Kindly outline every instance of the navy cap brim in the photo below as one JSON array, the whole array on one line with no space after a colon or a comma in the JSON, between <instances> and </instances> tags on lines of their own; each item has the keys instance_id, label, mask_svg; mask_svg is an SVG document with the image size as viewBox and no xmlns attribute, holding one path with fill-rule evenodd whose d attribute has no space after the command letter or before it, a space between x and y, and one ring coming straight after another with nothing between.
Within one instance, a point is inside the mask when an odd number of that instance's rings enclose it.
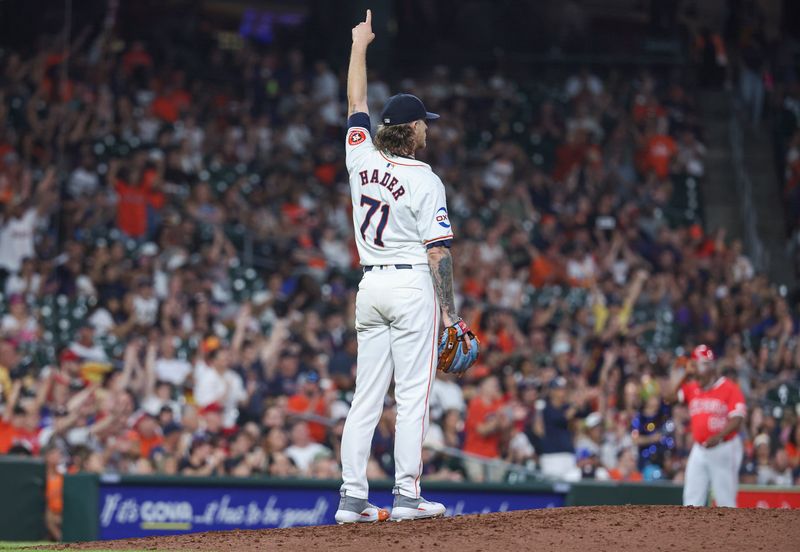
<instances>
[{"instance_id":1,"label":"navy cap brim","mask_svg":"<svg viewBox=\"0 0 800 552\"><path fill-rule=\"evenodd\" d=\"M426 116L425 119L428 120L435 120L440 118L440 116L438 114L430 112L426 112Z\"/></svg>"}]
</instances>

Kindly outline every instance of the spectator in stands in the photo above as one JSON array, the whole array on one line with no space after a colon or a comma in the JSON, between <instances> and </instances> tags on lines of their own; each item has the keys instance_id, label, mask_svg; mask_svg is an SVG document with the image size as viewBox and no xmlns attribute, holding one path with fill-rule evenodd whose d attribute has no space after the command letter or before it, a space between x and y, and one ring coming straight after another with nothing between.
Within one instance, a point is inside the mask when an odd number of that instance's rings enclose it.
<instances>
[{"instance_id":1,"label":"spectator in stands","mask_svg":"<svg viewBox=\"0 0 800 552\"><path fill-rule=\"evenodd\" d=\"M106 352L95 340L95 331L93 326L87 323L82 323L77 331L77 339L69 345L69 351L73 353L79 359L86 361L105 363L109 360Z\"/></svg>"},{"instance_id":2,"label":"spectator in stands","mask_svg":"<svg viewBox=\"0 0 800 552\"><path fill-rule=\"evenodd\" d=\"M318 457L330 457L331 451L322 444L312 441L309 428L307 423L303 421L299 421L294 423L290 431L290 438L291 444L286 448L285 453L297 468L300 474L309 477L312 464Z\"/></svg>"},{"instance_id":3,"label":"spectator in stands","mask_svg":"<svg viewBox=\"0 0 800 552\"><path fill-rule=\"evenodd\" d=\"M61 541L62 531L63 499L64 461L60 447L50 445L42 450L42 455L45 465L45 493L46 497L45 516L45 526L49 537L56 541Z\"/></svg>"},{"instance_id":4,"label":"spectator in stands","mask_svg":"<svg viewBox=\"0 0 800 552\"><path fill-rule=\"evenodd\" d=\"M592 412L583 420L584 431L577 437L575 445L576 453L584 458L595 457L599 455L604 436L603 415L599 412Z\"/></svg>"},{"instance_id":5,"label":"spectator in stands","mask_svg":"<svg viewBox=\"0 0 800 552\"><path fill-rule=\"evenodd\" d=\"M187 457L181 460L178 466L178 470L181 474L188 475L198 476L221 475L223 472L224 452L218 449L215 451L207 437L195 437L192 443Z\"/></svg>"},{"instance_id":6,"label":"spectator in stands","mask_svg":"<svg viewBox=\"0 0 800 552\"><path fill-rule=\"evenodd\" d=\"M143 412L139 416L133 427L135 434L134 440L138 443L139 456L146 459L150 457L152 451L163 443L163 438L162 431L155 417L147 413Z\"/></svg>"},{"instance_id":7,"label":"spectator in stands","mask_svg":"<svg viewBox=\"0 0 800 552\"><path fill-rule=\"evenodd\" d=\"M170 383L176 386L180 386L184 384L192 369L191 364L186 359L177 358L176 353L176 341L180 341L177 336L167 334L162 337L159 342L160 343L154 364L155 376L157 380Z\"/></svg>"},{"instance_id":8,"label":"spectator in stands","mask_svg":"<svg viewBox=\"0 0 800 552\"><path fill-rule=\"evenodd\" d=\"M631 449L624 449L619 453L617 466L609 471L610 480L630 482L642 481L642 474L636 468L636 455Z\"/></svg>"},{"instance_id":9,"label":"spectator in stands","mask_svg":"<svg viewBox=\"0 0 800 552\"><path fill-rule=\"evenodd\" d=\"M770 464L770 438L768 434L764 433L759 433L753 441L753 445L755 452L755 460L757 475L757 480L758 484L767 484L774 476L773 470Z\"/></svg>"},{"instance_id":10,"label":"spectator in stands","mask_svg":"<svg viewBox=\"0 0 800 552\"><path fill-rule=\"evenodd\" d=\"M470 402L466 413L464 451L479 458L471 459L465 460L465 467L471 480L476 481L498 481L502 476L503 472L494 466L489 466L480 461L480 458L493 459L500 457L500 441L510 428L511 421L505 407L506 403L502 397L498 379L493 376L488 376L480 382L476 396Z\"/></svg>"},{"instance_id":11,"label":"spectator in stands","mask_svg":"<svg viewBox=\"0 0 800 552\"><path fill-rule=\"evenodd\" d=\"M198 363L195 369L194 379L195 383L194 392L196 404L202 408L214 404L219 405L223 411L223 427L228 428L235 427L238 416L239 407L247 397L241 376L231 369L230 362L230 352L226 346L219 345L208 353L208 364Z\"/></svg>"},{"instance_id":12,"label":"spectator in stands","mask_svg":"<svg viewBox=\"0 0 800 552\"><path fill-rule=\"evenodd\" d=\"M16 405L22 385L21 381L17 380L10 385L9 389L5 392L3 413L0 419L0 454L7 454L14 445L21 412Z\"/></svg>"},{"instance_id":13,"label":"spectator in stands","mask_svg":"<svg viewBox=\"0 0 800 552\"><path fill-rule=\"evenodd\" d=\"M56 179L55 171L50 168L34 188L30 171L24 171L15 177L19 179L15 183L20 191L15 192L0 222L0 272L0 277L18 273L24 259L36 257L35 240L39 223L50 214L56 204L54 186ZM10 162L15 165L19 162L13 154L8 154L4 162L6 170Z\"/></svg>"},{"instance_id":14,"label":"spectator in stands","mask_svg":"<svg viewBox=\"0 0 800 552\"><path fill-rule=\"evenodd\" d=\"M262 448L258 447L254 447L254 439L250 432L246 431L241 431L232 439L228 453L228 457L224 463L226 473L232 476L241 477L248 477L264 471L266 467L266 457Z\"/></svg>"},{"instance_id":15,"label":"spectator in stands","mask_svg":"<svg viewBox=\"0 0 800 552\"><path fill-rule=\"evenodd\" d=\"M554 479L574 481L580 478L580 471L577 466L574 447L569 425L575 417L578 411L575 406L567 402L567 381L559 375L549 383L549 392L546 400L542 399L536 405L537 412L533 422L534 441L543 475Z\"/></svg>"},{"instance_id":16,"label":"spectator in stands","mask_svg":"<svg viewBox=\"0 0 800 552\"><path fill-rule=\"evenodd\" d=\"M604 89L603 83L599 77L591 73L588 67L585 66L580 69L579 73L571 76L567 80L565 86L565 93L571 99L581 96L595 97L601 95Z\"/></svg>"},{"instance_id":17,"label":"spectator in stands","mask_svg":"<svg viewBox=\"0 0 800 552\"><path fill-rule=\"evenodd\" d=\"M632 439L638 448L638 454L637 465L639 470L643 470L649 465L663 467L667 438L665 426L669 417L669 409L662 401L660 394L655 393L646 398L643 408L634 417L631 423L632 431Z\"/></svg>"},{"instance_id":18,"label":"spectator in stands","mask_svg":"<svg viewBox=\"0 0 800 552\"><path fill-rule=\"evenodd\" d=\"M178 424L174 422L162 425L161 430L164 439L152 450L151 457L155 465L155 468L158 473L176 474L178 467L178 460L184 456L185 450L190 439L189 433L184 433L183 428Z\"/></svg>"},{"instance_id":19,"label":"spectator in stands","mask_svg":"<svg viewBox=\"0 0 800 552\"><path fill-rule=\"evenodd\" d=\"M268 470L269 476L280 478L293 477L301 474L289 456L284 453L277 453L272 455L269 462Z\"/></svg>"},{"instance_id":20,"label":"spectator in stands","mask_svg":"<svg viewBox=\"0 0 800 552\"><path fill-rule=\"evenodd\" d=\"M309 415L308 428L312 439L319 443L325 441L326 431L326 426L319 421L330 417L330 405L326 399L324 391L320 388L320 379L318 374L312 370L303 374L298 378L297 393L289 397L287 404L287 413L298 415ZM326 385L331 384L326 379Z\"/></svg>"},{"instance_id":21,"label":"spectator in stands","mask_svg":"<svg viewBox=\"0 0 800 552\"><path fill-rule=\"evenodd\" d=\"M789 464L788 454L785 449L778 449L771 461L767 464L759 464L757 483L761 485L768 485L791 486L794 480L792 470Z\"/></svg>"},{"instance_id":22,"label":"spectator in stands","mask_svg":"<svg viewBox=\"0 0 800 552\"><path fill-rule=\"evenodd\" d=\"M465 413L466 407L462 388L457 382L457 378L439 371L438 370L432 387L430 400L431 416L433 420L441 421L446 412L454 410L460 413Z\"/></svg>"},{"instance_id":23,"label":"spectator in stands","mask_svg":"<svg viewBox=\"0 0 800 552\"><path fill-rule=\"evenodd\" d=\"M789 465L795 470L800 469L800 423L796 422L789 430L788 436L785 448L787 454Z\"/></svg>"},{"instance_id":24,"label":"spectator in stands","mask_svg":"<svg viewBox=\"0 0 800 552\"><path fill-rule=\"evenodd\" d=\"M642 161L642 170L646 173L652 172L657 178L662 179L666 178L669 174L672 162L675 156L678 152L678 148L674 139L668 134L667 130L668 122L666 118L661 118L657 120L648 120L643 140Z\"/></svg>"},{"instance_id":25,"label":"spectator in stands","mask_svg":"<svg viewBox=\"0 0 800 552\"><path fill-rule=\"evenodd\" d=\"M26 257L21 260L21 267L19 272L9 275L5 283L5 292L6 296L11 297L15 295L20 295L25 298L37 297L40 293L42 282L41 276L36 270L36 264L33 258Z\"/></svg>"},{"instance_id":26,"label":"spectator in stands","mask_svg":"<svg viewBox=\"0 0 800 552\"><path fill-rule=\"evenodd\" d=\"M40 334L40 329L37 320L28 312L28 308L22 295L16 294L9 297L9 312L3 316L0 322L0 336L4 337L17 343L27 343L36 340Z\"/></svg>"}]
</instances>

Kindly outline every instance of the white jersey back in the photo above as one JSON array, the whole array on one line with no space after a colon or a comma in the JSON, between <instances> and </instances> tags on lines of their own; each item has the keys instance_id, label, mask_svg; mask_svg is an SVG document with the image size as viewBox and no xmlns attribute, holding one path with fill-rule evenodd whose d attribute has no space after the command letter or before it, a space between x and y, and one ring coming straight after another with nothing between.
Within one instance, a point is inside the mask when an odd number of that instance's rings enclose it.
<instances>
[{"instance_id":1,"label":"white jersey back","mask_svg":"<svg viewBox=\"0 0 800 552\"><path fill-rule=\"evenodd\" d=\"M356 244L362 265L412 264L427 264L427 245L452 240L453 234L448 214L443 183L427 164L413 159L385 155L374 147L368 128L353 126L348 129L346 141L346 165L349 175Z\"/></svg>"}]
</instances>

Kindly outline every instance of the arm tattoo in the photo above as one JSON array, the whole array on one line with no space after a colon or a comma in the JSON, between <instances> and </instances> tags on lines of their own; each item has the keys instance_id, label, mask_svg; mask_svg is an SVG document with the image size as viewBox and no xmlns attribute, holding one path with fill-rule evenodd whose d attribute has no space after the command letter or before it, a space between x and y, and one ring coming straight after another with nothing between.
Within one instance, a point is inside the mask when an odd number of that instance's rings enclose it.
<instances>
[{"instance_id":1,"label":"arm tattoo","mask_svg":"<svg viewBox=\"0 0 800 552\"><path fill-rule=\"evenodd\" d=\"M436 248L438 254L433 256L429 260L430 268L436 294L441 307L444 319L449 320L452 325L458 318L455 307L455 303L453 281L453 269L451 252L445 248Z\"/></svg>"}]
</instances>

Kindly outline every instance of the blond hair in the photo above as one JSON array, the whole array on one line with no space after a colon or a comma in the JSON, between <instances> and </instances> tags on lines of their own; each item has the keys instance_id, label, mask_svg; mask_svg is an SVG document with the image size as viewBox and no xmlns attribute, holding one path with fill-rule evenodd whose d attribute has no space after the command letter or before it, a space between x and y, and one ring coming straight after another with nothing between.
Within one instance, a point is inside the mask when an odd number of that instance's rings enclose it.
<instances>
[{"instance_id":1,"label":"blond hair","mask_svg":"<svg viewBox=\"0 0 800 552\"><path fill-rule=\"evenodd\" d=\"M384 153L396 156L412 157L416 147L414 128L409 124L400 124L398 125L380 125L373 140L375 147L380 151Z\"/></svg>"}]
</instances>

